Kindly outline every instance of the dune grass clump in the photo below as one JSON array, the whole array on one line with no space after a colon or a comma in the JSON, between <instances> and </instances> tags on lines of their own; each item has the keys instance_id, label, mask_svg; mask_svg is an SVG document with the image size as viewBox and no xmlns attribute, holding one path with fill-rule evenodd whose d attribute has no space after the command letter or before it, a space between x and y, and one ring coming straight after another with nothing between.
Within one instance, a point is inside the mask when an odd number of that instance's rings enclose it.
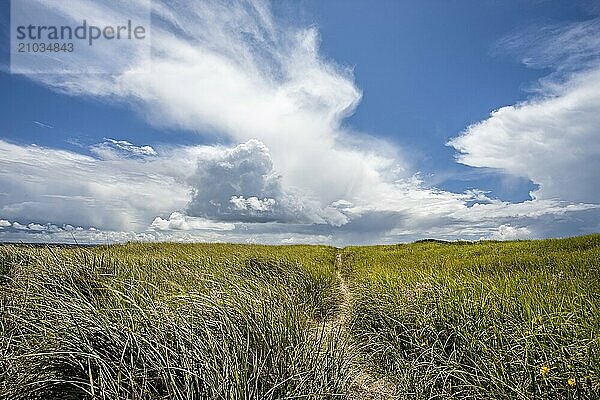
<instances>
[{"instance_id":1,"label":"dune grass clump","mask_svg":"<svg viewBox=\"0 0 600 400\"><path fill-rule=\"evenodd\" d=\"M427 242L408 245L349 248L344 251L344 272L354 293L351 328L352 334L379 373L394 383L403 397L425 399L469 398L520 399L600 399L600 245L600 235L579 238L526 242L435 243Z\"/></svg>"},{"instance_id":2,"label":"dune grass clump","mask_svg":"<svg viewBox=\"0 0 600 400\"><path fill-rule=\"evenodd\" d=\"M338 398L347 391L351 375L346 342L342 336L315 336L320 319L335 309L337 291L332 261L333 249L316 247L282 248L280 252L272 248L226 245L130 245L101 249L59 249L3 247L1 255L7 281L1 288L0 399L80 399L84 398L131 399L250 399L305 398ZM15 253L28 255L18 261L14 257Z\"/></svg>"}]
</instances>

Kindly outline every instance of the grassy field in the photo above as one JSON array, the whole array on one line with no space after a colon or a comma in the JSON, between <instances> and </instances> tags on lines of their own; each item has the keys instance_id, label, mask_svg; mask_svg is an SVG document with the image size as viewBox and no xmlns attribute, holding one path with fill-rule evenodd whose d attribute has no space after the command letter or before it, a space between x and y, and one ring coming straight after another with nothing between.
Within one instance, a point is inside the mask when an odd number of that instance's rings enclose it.
<instances>
[{"instance_id":1,"label":"grassy field","mask_svg":"<svg viewBox=\"0 0 600 400\"><path fill-rule=\"evenodd\" d=\"M321 246L270 246L214 244L131 244L84 248L0 246L0 399L481 399L600 399L600 234L578 238L540 241L457 243L421 242L407 245L336 248Z\"/></svg>"}]
</instances>

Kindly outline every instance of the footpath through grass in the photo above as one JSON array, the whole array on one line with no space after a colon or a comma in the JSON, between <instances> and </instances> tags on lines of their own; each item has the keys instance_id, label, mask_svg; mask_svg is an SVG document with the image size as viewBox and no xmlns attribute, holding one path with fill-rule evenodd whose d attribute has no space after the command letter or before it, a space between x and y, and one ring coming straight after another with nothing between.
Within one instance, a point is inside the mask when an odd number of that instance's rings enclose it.
<instances>
[{"instance_id":1,"label":"footpath through grass","mask_svg":"<svg viewBox=\"0 0 600 400\"><path fill-rule=\"evenodd\" d=\"M133 244L87 248L0 246L0 399L487 399L600 399L600 234L573 239L519 242L444 243L430 242L391 246L351 247L340 250L323 246L268 246L215 244Z\"/></svg>"}]
</instances>

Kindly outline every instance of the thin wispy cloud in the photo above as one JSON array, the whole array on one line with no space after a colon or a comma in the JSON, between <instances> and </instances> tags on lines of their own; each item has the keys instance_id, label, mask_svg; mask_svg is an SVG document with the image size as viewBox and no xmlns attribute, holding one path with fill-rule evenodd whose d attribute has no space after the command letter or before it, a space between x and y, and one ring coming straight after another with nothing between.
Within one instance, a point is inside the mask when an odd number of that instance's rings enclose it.
<instances>
[{"instance_id":1,"label":"thin wispy cloud","mask_svg":"<svg viewBox=\"0 0 600 400\"><path fill-rule=\"evenodd\" d=\"M34 120L31 122L38 127L42 128L53 129L54 127L54 126L49 124Z\"/></svg>"},{"instance_id":2,"label":"thin wispy cloud","mask_svg":"<svg viewBox=\"0 0 600 400\"><path fill-rule=\"evenodd\" d=\"M496 46L496 51L509 53L517 56L522 63L531 68L550 68L563 73L583 71L600 66L600 18L594 18L586 21L538 26L533 26L526 30L508 36L500 40Z\"/></svg>"}]
</instances>

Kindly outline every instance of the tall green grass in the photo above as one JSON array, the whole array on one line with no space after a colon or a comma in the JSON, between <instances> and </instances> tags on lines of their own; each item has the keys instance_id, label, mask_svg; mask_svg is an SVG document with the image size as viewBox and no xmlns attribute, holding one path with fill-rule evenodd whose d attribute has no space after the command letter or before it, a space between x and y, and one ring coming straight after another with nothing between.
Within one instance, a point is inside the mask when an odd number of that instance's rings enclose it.
<instances>
[{"instance_id":1,"label":"tall green grass","mask_svg":"<svg viewBox=\"0 0 600 400\"><path fill-rule=\"evenodd\" d=\"M425 399L465 398L524 399L600 399L600 235L572 239L506 243L488 242L451 244L428 242L405 245L346 248L343 252L344 272L354 293L354 303L351 326L352 334L379 373L396 384L401 397Z\"/></svg>"},{"instance_id":2,"label":"tall green grass","mask_svg":"<svg viewBox=\"0 0 600 400\"><path fill-rule=\"evenodd\" d=\"M319 321L336 310L337 288L333 267L334 249L322 247L279 247L220 245L131 245L86 249L1 247L0 264L5 276L0 305L0 399L233 399L338 398L346 392L352 375L346 343L340 335L318 335Z\"/></svg>"},{"instance_id":3,"label":"tall green grass","mask_svg":"<svg viewBox=\"0 0 600 400\"><path fill-rule=\"evenodd\" d=\"M600 234L577 238L546 241L457 243L421 242L407 245L336 248L321 246L269 246L214 244L135 244L84 248L0 246L0 399L393 399L600 399ZM341 274L350 291L343 294L335 259L341 255Z\"/></svg>"}]
</instances>

